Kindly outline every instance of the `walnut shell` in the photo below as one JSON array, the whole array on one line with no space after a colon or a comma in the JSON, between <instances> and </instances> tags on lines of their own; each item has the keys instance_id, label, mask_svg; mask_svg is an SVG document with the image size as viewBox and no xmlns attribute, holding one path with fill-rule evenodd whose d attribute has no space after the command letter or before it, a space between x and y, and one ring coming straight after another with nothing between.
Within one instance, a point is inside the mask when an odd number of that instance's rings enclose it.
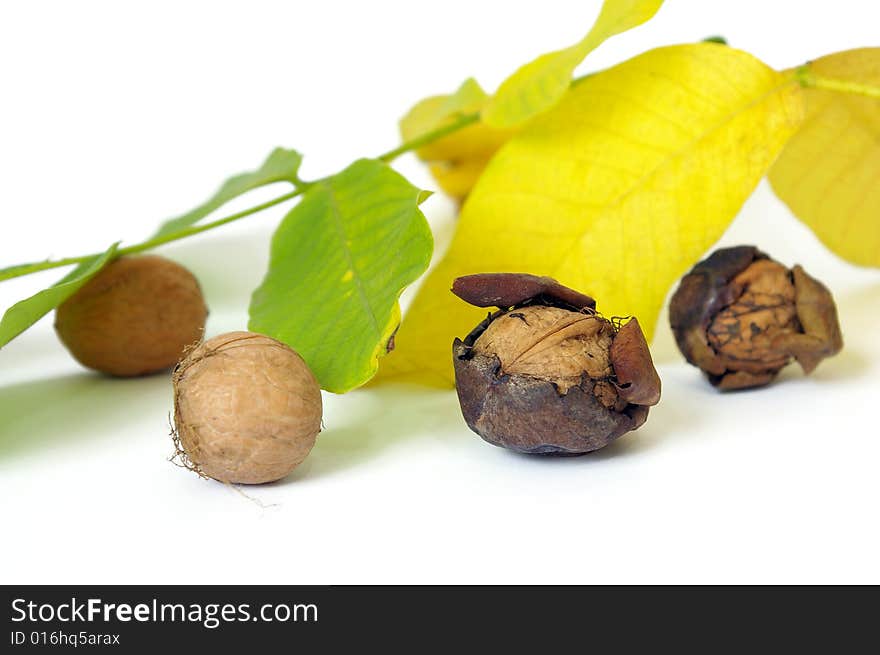
<instances>
[{"instance_id":1,"label":"walnut shell","mask_svg":"<svg viewBox=\"0 0 880 655\"><path fill-rule=\"evenodd\" d=\"M470 304L480 307L497 307L501 309L528 304L546 299L550 304L575 310L594 309L596 304L593 298L564 286L553 278L522 273L486 273L463 276L454 280L452 288L453 293Z\"/></svg>"},{"instance_id":2,"label":"walnut shell","mask_svg":"<svg viewBox=\"0 0 880 655\"><path fill-rule=\"evenodd\" d=\"M520 274L482 274L456 280L453 292L481 307L486 300L496 298L502 308L480 323L464 340L455 339L452 348L457 390L463 415L469 427L489 443L525 453L544 454L580 454L599 449L625 433L641 426L647 418L648 406L659 402L660 383L637 319L632 319L621 327L595 313L593 299L565 287L552 279Z\"/></svg>"},{"instance_id":3,"label":"walnut shell","mask_svg":"<svg viewBox=\"0 0 880 655\"><path fill-rule=\"evenodd\" d=\"M717 250L697 265L683 278L670 303L670 323L679 348L688 362L703 370L712 384L722 389L737 389L761 386L770 382L793 359L799 362L805 373L811 373L822 359L840 352L843 344L835 303L828 289L798 266L790 270L751 245Z\"/></svg>"},{"instance_id":4,"label":"walnut shell","mask_svg":"<svg viewBox=\"0 0 880 655\"><path fill-rule=\"evenodd\" d=\"M224 334L208 340L192 350L173 371L174 399L174 416L178 453L186 466L203 475L228 483L259 484L282 479L304 460L314 445L321 427L322 401L319 385L309 368L299 355L285 344L263 335L243 331Z\"/></svg>"},{"instance_id":5,"label":"walnut shell","mask_svg":"<svg viewBox=\"0 0 880 655\"><path fill-rule=\"evenodd\" d=\"M197 280L189 270L170 260L156 256L124 257L112 262L57 308L55 318L55 329L61 341L81 365L115 376L137 376L168 369L176 364L187 347L201 340L208 311Z\"/></svg>"}]
</instances>

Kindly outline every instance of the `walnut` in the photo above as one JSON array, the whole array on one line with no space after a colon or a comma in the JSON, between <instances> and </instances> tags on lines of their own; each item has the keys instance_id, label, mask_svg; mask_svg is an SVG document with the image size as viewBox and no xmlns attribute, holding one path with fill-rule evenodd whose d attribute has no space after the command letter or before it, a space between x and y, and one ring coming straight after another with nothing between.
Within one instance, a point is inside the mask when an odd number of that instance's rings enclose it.
<instances>
[{"instance_id":1,"label":"walnut","mask_svg":"<svg viewBox=\"0 0 880 655\"><path fill-rule=\"evenodd\" d=\"M660 383L637 319L621 325L596 313L593 299L561 285L554 280L523 274L481 274L456 279L453 291L467 301L482 307L495 303L500 309L478 325L464 340L456 339L453 345L456 385L464 417L470 428L490 443L526 453L579 454L595 450L645 423L649 406L659 402Z\"/></svg>"},{"instance_id":2,"label":"walnut","mask_svg":"<svg viewBox=\"0 0 880 655\"><path fill-rule=\"evenodd\" d=\"M670 323L680 349L688 361L704 371L712 384L722 389L735 389L759 386L769 383L793 358L799 362L805 373L810 373L823 358L837 354L843 345L835 304L829 290L798 266L790 270L750 245L717 250L683 278L670 303Z\"/></svg>"}]
</instances>

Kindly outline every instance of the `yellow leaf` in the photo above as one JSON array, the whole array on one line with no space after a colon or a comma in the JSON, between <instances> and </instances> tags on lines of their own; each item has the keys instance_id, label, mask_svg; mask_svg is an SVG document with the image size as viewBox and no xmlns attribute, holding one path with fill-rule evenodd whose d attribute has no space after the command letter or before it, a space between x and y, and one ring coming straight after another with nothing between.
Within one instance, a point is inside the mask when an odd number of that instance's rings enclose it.
<instances>
[{"instance_id":1,"label":"yellow leaf","mask_svg":"<svg viewBox=\"0 0 880 655\"><path fill-rule=\"evenodd\" d=\"M605 0L598 18L590 31L581 41L570 47L542 55L519 69L504 82L483 111L482 118L486 124L496 128L507 128L521 124L533 116L550 108L562 98L568 89L574 71L587 55L609 38L646 22L659 10L663 0Z\"/></svg>"},{"instance_id":2,"label":"yellow leaf","mask_svg":"<svg viewBox=\"0 0 880 655\"><path fill-rule=\"evenodd\" d=\"M456 116L479 111L489 98L474 78L467 78L453 94L433 96L424 99L415 105L400 121L400 129L403 140L408 141L415 139L453 121ZM428 159L445 158L445 150L435 142L416 150L420 157ZM440 143L447 139L454 139L460 133L455 133L445 139L441 139Z\"/></svg>"},{"instance_id":3,"label":"yellow leaf","mask_svg":"<svg viewBox=\"0 0 880 655\"><path fill-rule=\"evenodd\" d=\"M572 89L557 107L535 119L495 155L465 204L450 250L424 283L398 333L396 349L379 370L383 378L405 375L422 382L448 385L452 382L451 345L454 336L464 337L486 314L456 298L448 291L455 276L481 272L523 272L548 275L597 299L599 310L606 315L637 315L649 337L669 287L718 239L803 118L803 93L792 77L780 75L746 53L716 44L704 43L656 49L588 78Z\"/></svg>"},{"instance_id":4,"label":"yellow leaf","mask_svg":"<svg viewBox=\"0 0 880 655\"><path fill-rule=\"evenodd\" d=\"M448 195L459 200L464 200L491 159L491 155L465 160L458 160L430 163L429 170L441 189Z\"/></svg>"},{"instance_id":5,"label":"yellow leaf","mask_svg":"<svg viewBox=\"0 0 880 655\"><path fill-rule=\"evenodd\" d=\"M475 123L415 150L418 157L429 164L433 175L444 192L459 200L464 199L494 153L514 132L510 130L498 130L479 123ZM416 104L399 123L402 139L407 142L450 124L463 115L478 112L489 98L476 81L469 77L454 94L429 97Z\"/></svg>"},{"instance_id":6,"label":"yellow leaf","mask_svg":"<svg viewBox=\"0 0 880 655\"><path fill-rule=\"evenodd\" d=\"M880 48L865 48L829 55L813 62L801 72L806 84L820 86L805 90L808 116L803 126L785 147L770 172L769 179L776 193L800 219L804 221L828 247L839 255L857 264L880 266Z\"/></svg>"}]
</instances>

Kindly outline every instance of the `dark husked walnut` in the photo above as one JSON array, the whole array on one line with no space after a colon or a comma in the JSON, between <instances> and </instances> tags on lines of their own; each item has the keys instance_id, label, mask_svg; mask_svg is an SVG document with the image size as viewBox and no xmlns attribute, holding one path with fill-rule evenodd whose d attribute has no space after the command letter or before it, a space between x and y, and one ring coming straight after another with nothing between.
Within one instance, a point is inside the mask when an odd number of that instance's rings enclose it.
<instances>
[{"instance_id":1,"label":"dark husked walnut","mask_svg":"<svg viewBox=\"0 0 880 655\"><path fill-rule=\"evenodd\" d=\"M595 450L645 423L649 407L660 400L660 381L653 365L648 347L637 320L632 319L621 326L597 314L593 299L559 284L555 280L523 274L482 274L458 278L452 287L455 294L474 305L500 307L462 340L455 339L453 350L456 384L464 417L470 428L490 443L526 453L579 454Z\"/></svg>"},{"instance_id":2,"label":"dark husked walnut","mask_svg":"<svg viewBox=\"0 0 880 655\"><path fill-rule=\"evenodd\" d=\"M670 323L680 349L688 361L705 372L712 384L722 389L737 389L764 385L772 381L779 371L793 359L798 361L806 373L810 373L823 358L837 354L843 345L835 304L829 290L798 266L790 270L750 245L717 250L684 277L670 303Z\"/></svg>"}]
</instances>

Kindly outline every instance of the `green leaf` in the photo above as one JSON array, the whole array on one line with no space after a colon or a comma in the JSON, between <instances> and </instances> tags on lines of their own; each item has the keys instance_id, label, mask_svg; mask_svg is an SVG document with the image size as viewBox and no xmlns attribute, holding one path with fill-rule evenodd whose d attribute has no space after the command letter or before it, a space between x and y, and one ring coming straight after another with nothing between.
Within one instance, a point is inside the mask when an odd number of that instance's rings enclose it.
<instances>
[{"instance_id":1,"label":"green leaf","mask_svg":"<svg viewBox=\"0 0 880 655\"><path fill-rule=\"evenodd\" d=\"M580 41L571 47L545 54L520 68L502 84L483 112L482 117L486 124L498 128L515 126L548 109L558 102L568 89L575 69L589 53L610 37L633 28L647 21L659 10L663 0L605 0L599 16L589 33Z\"/></svg>"},{"instance_id":2,"label":"green leaf","mask_svg":"<svg viewBox=\"0 0 880 655\"><path fill-rule=\"evenodd\" d=\"M258 170L237 175L226 180L220 188L209 200L183 215L170 219L161 225L153 237L161 237L191 226L229 201L253 189L273 183L284 181L299 185L298 170L303 157L296 151L276 147Z\"/></svg>"},{"instance_id":3,"label":"green leaf","mask_svg":"<svg viewBox=\"0 0 880 655\"><path fill-rule=\"evenodd\" d=\"M377 372L379 358L385 355L401 319L398 299L404 288L424 273L430 261L433 244L430 230L418 206L427 195L379 160L359 160L338 174L315 183L282 221L272 240L269 272L251 300L249 329L279 339L294 348L308 364L324 389L341 394L365 383Z\"/></svg>"},{"instance_id":4,"label":"green leaf","mask_svg":"<svg viewBox=\"0 0 880 655\"><path fill-rule=\"evenodd\" d=\"M0 349L77 291L114 258L119 244L115 243L102 254L82 264L56 284L30 297L15 304L6 311L0 323Z\"/></svg>"}]
</instances>

